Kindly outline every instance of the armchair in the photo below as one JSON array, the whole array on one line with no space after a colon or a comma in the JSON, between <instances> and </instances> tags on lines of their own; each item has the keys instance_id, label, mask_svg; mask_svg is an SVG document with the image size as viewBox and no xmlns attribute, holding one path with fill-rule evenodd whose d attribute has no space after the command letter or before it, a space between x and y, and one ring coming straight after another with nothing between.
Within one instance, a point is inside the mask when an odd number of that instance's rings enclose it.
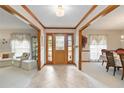
<instances>
[{"instance_id":1,"label":"armchair","mask_svg":"<svg viewBox=\"0 0 124 93\"><path fill-rule=\"evenodd\" d=\"M30 53L23 52L25 53L21 54L23 55L17 58L19 59L14 59L14 61L13 65L20 67L22 66L22 61L24 60L28 60L30 56Z\"/></svg>"}]
</instances>

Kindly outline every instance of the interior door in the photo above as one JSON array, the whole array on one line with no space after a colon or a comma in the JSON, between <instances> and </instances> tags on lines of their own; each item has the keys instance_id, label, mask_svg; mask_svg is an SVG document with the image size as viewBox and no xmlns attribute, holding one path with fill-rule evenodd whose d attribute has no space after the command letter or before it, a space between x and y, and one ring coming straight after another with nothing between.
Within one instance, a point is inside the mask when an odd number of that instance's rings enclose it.
<instances>
[{"instance_id":1,"label":"interior door","mask_svg":"<svg viewBox=\"0 0 124 93\"><path fill-rule=\"evenodd\" d=\"M66 55L67 57L66 48L66 40L65 42L66 39L65 34L55 34L54 39L55 37L54 42L54 46L55 44L54 49L54 63L57 64L66 64Z\"/></svg>"}]
</instances>

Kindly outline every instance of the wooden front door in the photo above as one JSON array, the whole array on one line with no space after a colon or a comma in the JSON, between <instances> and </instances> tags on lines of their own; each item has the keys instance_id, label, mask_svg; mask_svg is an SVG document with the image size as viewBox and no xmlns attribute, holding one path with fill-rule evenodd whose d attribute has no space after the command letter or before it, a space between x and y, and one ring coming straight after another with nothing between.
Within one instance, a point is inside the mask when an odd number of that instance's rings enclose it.
<instances>
[{"instance_id":1,"label":"wooden front door","mask_svg":"<svg viewBox=\"0 0 124 93\"><path fill-rule=\"evenodd\" d=\"M47 34L46 37L46 63L49 64L64 64L73 63L73 50L74 52L73 45L73 34L59 34L56 33L52 34Z\"/></svg>"},{"instance_id":2,"label":"wooden front door","mask_svg":"<svg viewBox=\"0 0 124 93\"><path fill-rule=\"evenodd\" d=\"M57 64L66 64L67 59L66 61L67 54L66 51L66 44L65 37L66 39L65 34L55 34L54 39L54 63Z\"/></svg>"}]
</instances>

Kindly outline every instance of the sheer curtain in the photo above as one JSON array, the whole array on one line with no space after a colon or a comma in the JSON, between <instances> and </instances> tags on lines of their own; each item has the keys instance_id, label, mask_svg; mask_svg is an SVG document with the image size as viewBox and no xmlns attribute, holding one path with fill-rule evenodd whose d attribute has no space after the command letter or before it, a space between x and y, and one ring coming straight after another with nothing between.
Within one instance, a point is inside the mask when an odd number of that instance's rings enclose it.
<instances>
[{"instance_id":1,"label":"sheer curtain","mask_svg":"<svg viewBox=\"0 0 124 93\"><path fill-rule=\"evenodd\" d=\"M107 47L107 36L105 35L90 35L90 59L93 61L98 61L99 57L101 54L101 49L106 49Z\"/></svg>"},{"instance_id":2,"label":"sheer curtain","mask_svg":"<svg viewBox=\"0 0 124 93\"><path fill-rule=\"evenodd\" d=\"M22 53L27 52L31 54L31 38L30 34L17 33L13 33L11 36L11 46L12 52L16 53L15 54L14 58L18 57L22 55Z\"/></svg>"}]
</instances>

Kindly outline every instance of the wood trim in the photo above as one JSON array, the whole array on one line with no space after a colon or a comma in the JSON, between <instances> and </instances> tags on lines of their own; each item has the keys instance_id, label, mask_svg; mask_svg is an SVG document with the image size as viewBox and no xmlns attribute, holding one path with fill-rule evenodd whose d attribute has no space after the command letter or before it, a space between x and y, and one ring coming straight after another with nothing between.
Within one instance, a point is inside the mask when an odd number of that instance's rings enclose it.
<instances>
[{"instance_id":1,"label":"wood trim","mask_svg":"<svg viewBox=\"0 0 124 93\"><path fill-rule=\"evenodd\" d=\"M90 50L82 50L82 52L90 52ZM117 51L115 50L108 50L111 51Z\"/></svg>"},{"instance_id":2,"label":"wood trim","mask_svg":"<svg viewBox=\"0 0 124 93\"><path fill-rule=\"evenodd\" d=\"M81 49L82 51L82 31L79 31L79 60L78 64L79 62L78 67L80 71L82 68L81 64L81 60L82 56L81 58L82 53Z\"/></svg>"},{"instance_id":3,"label":"wood trim","mask_svg":"<svg viewBox=\"0 0 124 93\"><path fill-rule=\"evenodd\" d=\"M8 5L0 5L0 7L9 13L15 16L17 16L21 18L26 21L26 22L30 24L31 22L19 13L13 9L13 8Z\"/></svg>"},{"instance_id":4,"label":"wood trim","mask_svg":"<svg viewBox=\"0 0 124 93\"><path fill-rule=\"evenodd\" d=\"M47 64L55 64L54 57L55 56L54 52L55 46L53 47L52 45L53 51L52 49L53 54L52 52L53 61L50 63L48 61L48 44L47 46L48 38L47 38L50 34L53 38L52 41L53 44L55 44L55 39L54 41L55 37L54 36L57 34L64 34L65 38L65 40L67 40L67 36L70 35L72 35L72 44L74 44L74 34L72 33L46 33L46 65ZM72 63L71 64L75 63L74 62L74 47L72 50L72 54L73 58L72 59ZM67 54L68 57L68 51L67 50L69 49L66 49L67 45L67 42L65 42L65 51ZM65 61L65 63L68 64L68 58L66 56Z\"/></svg>"},{"instance_id":5,"label":"wood trim","mask_svg":"<svg viewBox=\"0 0 124 93\"><path fill-rule=\"evenodd\" d=\"M53 53L54 55L53 50L53 34L49 33L47 33L46 36L46 64L53 64L54 64L53 60L54 61L53 57L54 59ZM48 61L48 36L52 36L52 62L50 63Z\"/></svg>"},{"instance_id":6,"label":"wood trim","mask_svg":"<svg viewBox=\"0 0 124 93\"><path fill-rule=\"evenodd\" d=\"M99 17L102 16L102 17L106 15L111 12L118 7L120 6L118 5L109 5L108 7L103 10L98 14L94 17L87 23L82 27L81 26L80 31L84 30L85 29L95 20Z\"/></svg>"},{"instance_id":7,"label":"wood trim","mask_svg":"<svg viewBox=\"0 0 124 93\"><path fill-rule=\"evenodd\" d=\"M7 5L0 5L0 8L4 9L4 10L13 15L14 15L14 12L12 11L16 11L12 9L8 9L11 8Z\"/></svg>"},{"instance_id":8,"label":"wood trim","mask_svg":"<svg viewBox=\"0 0 124 93\"><path fill-rule=\"evenodd\" d=\"M81 22L85 19L87 18L85 17L88 17L90 13L94 10L96 10L94 9L98 6L96 5L94 5L85 15L76 26L77 27L45 27L38 19L30 9L25 5L20 5L36 20L43 28L48 29L76 29ZM2 8L13 15L17 15L18 16L30 24L34 24L32 23L27 19L16 11L11 7L8 5L0 5L1 9ZM97 18L102 15L103 16L104 16L119 6L120 5L111 5L108 7L95 17L91 20L89 20L91 21L86 24L88 25ZM82 30L88 27L83 27L79 30Z\"/></svg>"},{"instance_id":9,"label":"wood trim","mask_svg":"<svg viewBox=\"0 0 124 93\"><path fill-rule=\"evenodd\" d=\"M38 63L37 67L38 65L38 70L42 69L41 68L41 54L40 41L40 33L41 35L40 29L31 22L26 18L15 10L11 7L8 5L0 5L0 7L9 13L13 15L22 19L22 21L26 21L26 23L35 29L38 33L38 60L37 65Z\"/></svg>"},{"instance_id":10,"label":"wood trim","mask_svg":"<svg viewBox=\"0 0 124 93\"><path fill-rule=\"evenodd\" d=\"M44 28L47 29L75 29L75 27L46 27L42 24L44 23L42 23L40 21L36 16L31 10L32 9L27 8L29 7L25 5L21 5L23 9L24 8L36 21Z\"/></svg>"},{"instance_id":11,"label":"wood trim","mask_svg":"<svg viewBox=\"0 0 124 93\"><path fill-rule=\"evenodd\" d=\"M82 62L86 62L97 63L95 62L101 63L99 61L95 61L85 60L80 61Z\"/></svg>"},{"instance_id":12,"label":"wood trim","mask_svg":"<svg viewBox=\"0 0 124 93\"><path fill-rule=\"evenodd\" d=\"M82 50L82 52L90 52L90 50Z\"/></svg>"},{"instance_id":13,"label":"wood trim","mask_svg":"<svg viewBox=\"0 0 124 93\"><path fill-rule=\"evenodd\" d=\"M45 29L77 29L74 27L45 27Z\"/></svg>"},{"instance_id":14,"label":"wood trim","mask_svg":"<svg viewBox=\"0 0 124 93\"><path fill-rule=\"evenodd\" d=\"M72 62L74 65L74 50L75 52L74 43L74 34L73 33L69 33L68 35L72 35Z\"/></svg>"},{"instance_id":15,"label":"wood trim","mask_svg":"<svg viewBox=\"0 0 124 93\"><path fill-rule=\"evenodd\" d=\"M85 60L80 61L83 62L90 62L92 61Z\"/></svg>"},{"instance_id":16,"label":"wood trim","mask_svg":"<svg viewBox=\"0 0 124 93\"><path fill-rule=\"evenodd\" d=\"M28 7L29 6L23 5L21 5L23 9L24 8L36 21L44 28L46 27L39 21L39 20L36 16Z\"/></svg>"},{"instance_id":17,"label":"wood trim","mask_svg":"<svg viewBox=\"0 0 124 93\"><path fill-rule=\"evenodd\" d=\"M109 5L108 7L103 10L98 14L94 17L87 23L82 27L80 28L79 33L79 70L83 69L82 68L81 64L81 60L82 46L82 34L83 30L87 28L92 22L98 18L98 17L107 15L108 14L118 7L120 6L118 5Z\"/></svg>"},{"instance_id":18,"label":"wood trim","mask_svg":"<svg viewBox=\"0 0 124 93\"><path fill-rule=\"evenodd\" d=\"M45 65L47 64L43 64L41 67L41 70Z\"/></svg>"},{"instance_id":19,"label":"wood trim","mask_svg":"<svg viewBox=\"0 0 124 93\"><path fill-rule=\"evenodd\" d=\"M76 28L89 16L96 8L98 5L93 5L88 11L84 16L83 14L83 16L76 26L74 27Z\"/></svg>"},{"instance_id":20,"label":"wood trim","mask_svg":"<svg viewBox=\"0 0 124 93\"><path fill-rule=\"evenodd\" d=\"M38 70L41 70L41 46L40 48L41 45L40 40L41 36L41 32L39 30L38 33L38 63L37 61L38 66Z\"/></svg>"},{"instance_id":21,"label":"wood trim","mask_svg":"<svg viewBox=\"0 0 124 93\"><path fill-rule=\"evenodd\" d=\"M34 25L32 24L28 24L37 31L40 31L40 29Z\"/></svg>"},{"instance_id":22,"label":"wood trim","mask_svg":"<svg viewBox=\"0 0 124 93\"><path fill-rule=\"evenodd\" d=\"M9 13L15 16L21 18L19 19L23 21L24 22L25 22L32 27L37 31L40 31L38 27L37 27L31 22L26 18L15 10L10 6L8 5L0 5L0 7Z\"/></svg>"}]
</instances>

